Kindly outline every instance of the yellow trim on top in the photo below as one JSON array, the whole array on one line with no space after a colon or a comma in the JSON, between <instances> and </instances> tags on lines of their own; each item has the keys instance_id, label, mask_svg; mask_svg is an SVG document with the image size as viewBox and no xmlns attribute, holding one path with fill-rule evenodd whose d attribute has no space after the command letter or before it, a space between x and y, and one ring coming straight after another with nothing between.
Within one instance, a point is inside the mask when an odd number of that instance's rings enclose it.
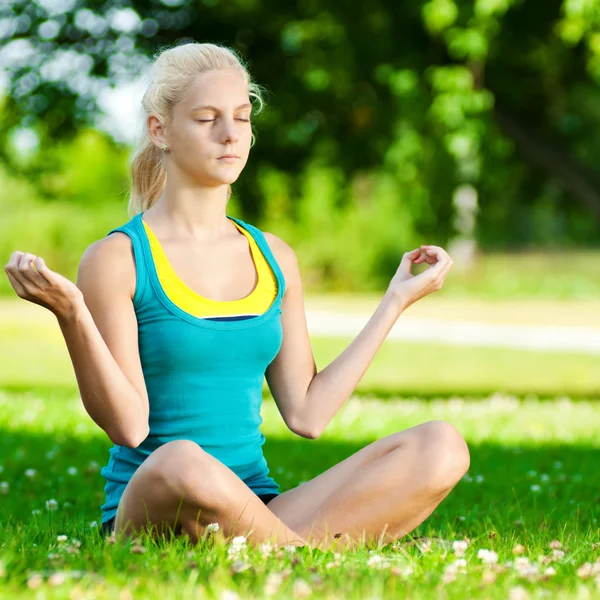
<instances>
[{"instance_id":1,"label":"yellow trim on top","mask_svg":"<svg viewBox=\"0 0 600 600\"><path fill-rule=\"evenodd\" d=\"M277 295L277 282L271 268L250 232L232 220L237 229L247 238L258 276L258 281L254 290L247 296L241 299L229 301L218 301L203 297L192 290L181 280L172 267L159 241L147 223L141 219L149 241L152 255L160 283L167 297L182 310L197 317L235 316L244 315L259 315L267 311Z\"/></svg>"}]
</instances>

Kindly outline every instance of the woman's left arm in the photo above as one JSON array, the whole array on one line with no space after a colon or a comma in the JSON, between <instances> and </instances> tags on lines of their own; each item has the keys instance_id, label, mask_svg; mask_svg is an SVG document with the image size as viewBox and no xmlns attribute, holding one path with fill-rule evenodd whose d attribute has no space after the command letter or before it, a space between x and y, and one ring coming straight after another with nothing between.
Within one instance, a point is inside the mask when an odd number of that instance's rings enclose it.
<instances>
[{"instance_id":1,"label":"woman's left arm","mask_svg":"<svg viewBox=\"0 0 600 600\"><path fill-rule=\"evenodd\" d=\"M283 272L286 280L286 290L282 305L282 317L283 339L280 351L267 369L266 379L274 399L284 420L290 429L303 437L313 439L319 437L327 425L352 394L393 326L404 308L398 296L389 289L374 313L362 330L343 352L326 367L317 372L309 337L304 306L302 284L297 260L293 248L272 234L265 234Z\"/></svg>"}]
</instances>

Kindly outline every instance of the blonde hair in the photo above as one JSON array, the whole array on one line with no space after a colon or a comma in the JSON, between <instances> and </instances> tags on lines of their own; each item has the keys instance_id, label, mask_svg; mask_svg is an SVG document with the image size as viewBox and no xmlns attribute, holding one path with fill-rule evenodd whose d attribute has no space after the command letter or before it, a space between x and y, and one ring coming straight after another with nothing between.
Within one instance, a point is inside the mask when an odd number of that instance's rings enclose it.
<instances>
[{"instance_id":1,"label":"blonde hair","mask_svg":"<svg viewBox=\"0 0 600 600\"><path fill-rule=\"evenodd\" d=\"M158 116L163 124L167 125L171 122L173 107L180 101L193 78L206 72L230 68L236 68L242 73L248 82L250 98L256 100L258 105L257 112L263 109L262 88L252 81L246 66L238 54L233 49L210 43L187 43L181 45L159 50L150 68L150 81L142 99L144 122L131 162L131 186L128 210L130 217L142 212L153 205L162 193L166 182L166 172L164 152L151 141L146 125L148 116L152 113ZM228 199L231 194L231 186L229 186ZM252 134L252 145L255 140Z\"/></svg>"}]
</instances>

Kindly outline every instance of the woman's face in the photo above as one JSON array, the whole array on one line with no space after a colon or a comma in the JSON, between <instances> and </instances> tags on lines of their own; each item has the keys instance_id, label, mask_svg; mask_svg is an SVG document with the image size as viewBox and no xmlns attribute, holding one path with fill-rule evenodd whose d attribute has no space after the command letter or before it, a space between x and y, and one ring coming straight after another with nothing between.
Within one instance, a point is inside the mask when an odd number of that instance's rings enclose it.
<instances>
[{"instance_id":1,"label":"woman's face","mask_svg":"<svg viewBox=\"0 0 600 600\"><path fill-rule=\"evenodd\" d=\"M248 91L248 85L242 74L236 69L225 69L206 73L197 77L190 86L182 100L174 106L172 123L166 128L166 142L168 146L171 160L192 179L205 186L218 186L235 182L239 176L248 159L252 134L250 119L251 107Z\"/></svg>"}]
</instances>

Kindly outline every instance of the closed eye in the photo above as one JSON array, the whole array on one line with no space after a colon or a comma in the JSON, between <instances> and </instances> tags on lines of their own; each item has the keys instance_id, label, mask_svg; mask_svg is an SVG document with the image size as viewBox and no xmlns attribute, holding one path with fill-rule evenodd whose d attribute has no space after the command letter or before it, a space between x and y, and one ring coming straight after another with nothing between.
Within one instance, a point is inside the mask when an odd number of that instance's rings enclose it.
<instances>
[{"instance_id":1,"label":"closed eye","mask_svg":"<svg viewBox=\"0 0 600 600\"><path fill-rule=\"evenodd\" d=\"M209 120L197 120L197 122L212 122L216 120L217 119L213 119ZM250 122L250 119L246 119L238 118L236 120L243 122Z\"/></svg>"}]
</instances>

